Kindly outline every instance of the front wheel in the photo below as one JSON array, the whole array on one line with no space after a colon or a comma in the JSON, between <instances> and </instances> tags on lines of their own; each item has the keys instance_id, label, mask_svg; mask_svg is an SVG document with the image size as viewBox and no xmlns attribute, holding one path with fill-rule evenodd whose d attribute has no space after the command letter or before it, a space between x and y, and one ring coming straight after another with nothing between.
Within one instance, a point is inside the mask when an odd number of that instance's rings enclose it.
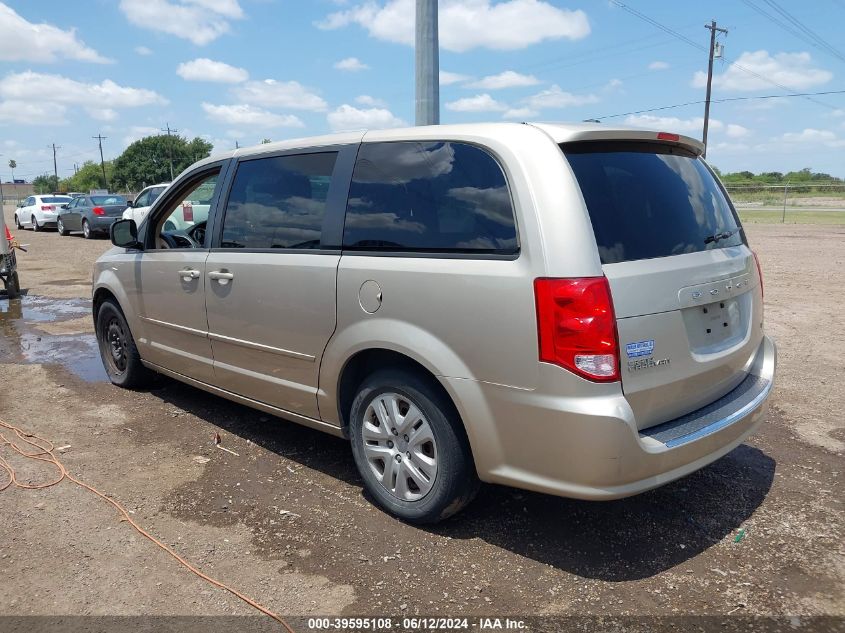
<instances>
[{"instance_id":1,"label":"front wheel","mask_svg":"<svg viewBox=\"0 0 845 633\"><path fill-rule=\"evenodd\" d=\"M91 230L87 219L83 219L82 224L82 231L84 239L93 239L93 234Z\"/></svg>"},{"instance_id":2,"label":"front wheel","mask_svg":"<svg viewBox=\"0 0 845 633\"><path fill-rule=\"evenodd\" d=\"M38 223L35 215L31 215L31 220L32 228L34 232L38 232L42 230Z\"/></svg>"},{"instance_id":3,"label":"front wheel","mask_svg":"<svg viewBox=\"0 0 845 633\"><path fill-rule=\"evenodd\" d=\"M413 523L435 523L455 514L470 502L477 491L479 484L470 450L460 419L448 398L429 381L411 372L398 370L380 370L367 378L361 386L351 408L350 419L350 433L354 458L367 490L381 507L400 518Z\"/></svg>"},{"instance_id":4,"label":"front wheel","mask_svg":"<svg viewBox=\"0 0 845 633\"><path fill-rule=\"evenodd\" d=\"M57 230L60 236L65 236L69 235L70 231L68 231L65 227L61 218L57 218Z\"/></svg>"},{"instance_id":5,"label":"front wheel","mask_svg":"<svg viewBox=\"0 0 845 633\"><path fill-rule=\"evenodd\" d=\"M99 306L95 326L97 339L102 361L109 378L113 384L126 388L138 388L148 385L152 380L154 373L143 365L133 337L125 318L119 307L112 300L106 300Z\"/></svg>"},{"instance_id":6,"label":"front wheel","mask_svg":"<svg viewBox=\"0 0 845 633\"><path fill-rule=\"evenodd\" d=\"M18 214L16 213L15 212L14 219L15 225L17 230L19 231L23 228Z\"/></svg>"}]
</instances>

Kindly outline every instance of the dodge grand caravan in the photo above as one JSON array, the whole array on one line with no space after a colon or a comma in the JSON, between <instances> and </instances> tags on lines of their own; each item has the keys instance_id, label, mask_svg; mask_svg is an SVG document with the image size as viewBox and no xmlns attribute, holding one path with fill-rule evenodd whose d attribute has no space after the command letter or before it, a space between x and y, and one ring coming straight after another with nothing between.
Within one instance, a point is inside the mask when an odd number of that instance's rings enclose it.
<instances>
[{"instance_id":1,"label":"dodge grand caravan","mask_svg":"<svg viewBox=\"0 0 845 633\"><path fill-rule=\"evenodd\" d=\"M763 331L763 285L758 265L727 194L702 158L700 142L675 134L584 125L476 124L342 134L263 145L203 160L186 170L156 201L144 221L123 220L112 225L113 248L98 260L94 273L93 311L100 351L113 384L137 387L157 372L241 403L348 439L365 486L379 505L407 521L432 522L454 514L471 500L480 480L581 499L614 499L642 492L689 474L731 451L753 432L762 419L775 374L776 348ZM182 204L200 190L209 192L209 210L200 222L186 221Z\"/></svg>"}]
</instances>

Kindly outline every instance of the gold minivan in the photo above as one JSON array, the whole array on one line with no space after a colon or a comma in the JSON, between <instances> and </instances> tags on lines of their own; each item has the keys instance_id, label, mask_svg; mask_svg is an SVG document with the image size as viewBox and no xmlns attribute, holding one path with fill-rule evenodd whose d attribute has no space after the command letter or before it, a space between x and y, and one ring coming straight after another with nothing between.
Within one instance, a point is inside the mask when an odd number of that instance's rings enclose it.
<instances>
[{"instance_id":1,"label":"gold minivan","mask_svg":"<svg viewBox=\"0 0 845 633\"><path fill-rule=\"evenodd\" d=\"M185 171L160 195L139 227L131 218L112 225L113 248L99 259L94 270L93 310L100 350L111 381L127 388L141 385L156 372L269 413L348 439L366 488L384 509L410 522L435 522L457 512L472 499L480 480L583 499L613 499L645 491L688 474L733 450L760 424L774 378L777 350L763 330L763 286L759 268L724 188L701 157L701 143L672 133L608 128L598 124L569 125L500 123L425 127L340 134L257 146L202 160ZM203 214L186 201L203 200Z\"/></svg>"}]
</instances>

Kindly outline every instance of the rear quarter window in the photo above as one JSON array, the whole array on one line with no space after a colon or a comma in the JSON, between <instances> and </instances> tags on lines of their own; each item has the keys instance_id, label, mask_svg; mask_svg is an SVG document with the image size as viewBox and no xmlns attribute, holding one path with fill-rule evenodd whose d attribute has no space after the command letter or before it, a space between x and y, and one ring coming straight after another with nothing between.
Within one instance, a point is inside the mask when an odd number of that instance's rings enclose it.
<instances>
[{"instance_id":1,"label":"rear quarter window","mask_svg":"<svg viewBox=\"0 0 845 633\"><path fill-rule=\"evenodd\" d=\"M615 142L588 142L565 144L561 146L579 184L592 224L601 260L604 264L669 256L743 244L739 222L724 192L704 163L688 150L667 144L619 141ZM715 235L734 232L730 237L714 240Z\"/></svg>"},{"instance_id":2,"label":"rear quarter window","mask_svg":"<svg viewBox=\"0 0 845 633\"><path fill-rule=\"evenodd\" d=\"M453 253L486 253L513 254L518 252L517 234L510 194L505 177L497 161L486 151L468 144L456 142L388 142L364 144L360 148L348 197L343 243L345 249Z\"/></svg>"}]
</instances>

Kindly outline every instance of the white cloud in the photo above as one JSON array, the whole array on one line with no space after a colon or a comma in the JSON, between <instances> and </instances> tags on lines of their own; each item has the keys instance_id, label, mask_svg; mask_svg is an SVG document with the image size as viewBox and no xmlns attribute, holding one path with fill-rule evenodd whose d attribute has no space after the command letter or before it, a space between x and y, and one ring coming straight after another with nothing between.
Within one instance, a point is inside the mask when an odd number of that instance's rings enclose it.
<instances>
[{"instance_id":1,"label":"white cloud","mask_svg":"<svg viewBox=\"0 0 845 633\"><path fill-rule=\"evenodd\" d=\"M460 83L472 79L472 77L467 75L446 71L441 70L439 73L439 81L440 85L451 85L456 83Z\"/></svg>"},{"instance_id":2,"label":"white cloud","mask_svg":"<svg viewBox=\"0 0 845 633\"><path fill-rule=\"evenodd\" d=\"M525 104L529 107L536 110L584 105L598 102L599 98L593 94L589 94L579 95L564 91L557 85L553 85L548 89L540 92L524 100Z\"/></svg>"},{"instance_id":3,"label":"white cloud","mask_svg":"<svg viewBox=\"0 0 845 633\"><path fill-rule=\"evenodd\" d=\"M489 94L485 93L470 97L463 98L448 103L444 106L449 110L459 112L485 112L504 111L508 109L506 105L493 99Z\"/></svg>"},{"instance_id":4,"label":"white cloud","mask_svg":"<svg viewBox=\"0 0 845 633\"><path fill-rule=\"evenodd\" d=\"M116 117L115 109L129 108L167 103L166 99L152 90L122 86L108 79L98 83L85 83L58 75L37 73L30 71L19 73L11 73L0 80L0 98L32 104L52 103L85 107L89 114L100 120L110 120ZM50 86L45 92L44 86Z\"/></svg>"},{"instance_id":5,"label":"white cloud","mask_svg":"<svg viewBox=\"0 0 845 633\"><path fill-rule=\"evenodd\" d=\"M613 78L606 83L602 88L602 91L606 93L618 92L622 92L623 81L617 78Z\"/></svg>"},{"instance_id":6,"label":"white cloud","mask_svg":"<svg viewBox=\"0 0 845 633\"><path fill-rule=\"evenodd\" d=\"M7 123L26 125L62 125L68 122L65 118L66 107L61 104L41 101L32 102L28 101L8 100L0 102L0 124Z\"/></svg>"},{"instance_id":7,"label":"white cloud","mask_svg":"<svg viewBox=\"0 0 845 633\"><path fill-rule=\"evenodd\" d=\"M90 117L96 120L107 122L112 121L118 118L118 114L117 111L111 108L105 108L87 107L86 111Z\"/></svg>"},{"instance_id":8,"label":"white cloud","mask_svg":"<svg viewBox=\"0 0 845 633\"><path fill-rule=\"evenodd\" d=\"M297 117L293 115L284 115L275 113L246 104L222 105L216 105L203 102L202 107L210 120L231 125L256 126L268 128L273 127L304 127L304 123Z\"/></svg>"},{"instance_id":9,"label":"white cloud","mask_svg":"<svg viewBox=\"0 0 845 633\"><path fill-rule=\"evenodd\" d=\"M524 107L519 108L513 108L509 109L503 114L503 118L508 119L514 119L527 120L539 116L539 112L530 108Z\"/></svg>"},{"instance_id":10,"label":"white cloud","mask_svg":"<svg viewBox=\"0 0 845 633\"><path fill-rule=\"evenodd\" d=\"M239 100L248 103L266 107L277 107L315 111L323 111L327 109L327 103L318 95L296 81L278 81L270 79L259 81L249 81L238 87L234 91Z\"/></svg>"},{"instance_id":11,"label":"white cloud","mask_svg":"<svg viewBox=\"0 0 845 633\"><path fill-rule=\"evenodd\" d=\"M735 138L741 138L746 137L750 133L749 129L743 126L736 124L728 124L726 128L726 133L728 137Z\"/></svg>"},{"instance_id":12,"label":"white cloud","mask_svg":"<svg viewBox=\"0 0 845 633\"><path fill-rule=\"evenodd\" d=\"M542 0L506 0L495 3L491 0L442 0L439 9L439 26L440 46L446 50L461 52L480 47L499 50L517 50L543 41L565 38L576 40L587 36L590 32L589 20L583 11L562 9ZM338 29L355 23L364 28L375 38L407 45L414 45L414 25L415 15L414 0L389 0L385 3L368 0L350 8L333 13L316 25L322 29Z\"/></svg>"},{"instance_id":13,"label":"white cloud","mask_svg":"<svg viewBox=\"0 0 845 633\"><path fill-rule=\"evenodd\" d=\"M349 57L339 61L334 64L334 68L340 70L351 72L357 72L369 69L368 65L362 62L357 57Z\"/></svg>"},{"instance_id":14,"label":"white cloud","mask_svg":"<svg viewBox=\"0 0 845 633\"><path fill-rule=\"evenodd\" d=\"M713 74L713 85L728 91L754 91L773 88L773 84L760 77L764 77L794 90L804 89L827 83L833 76L831 72L813 66L810 54L806 52L792 53L778 53L771 55L765 50L744 53L721 74ZM706 73L698 70L693 77L692 86L698 88L706 86ZM761 76L757 77L739 68L738 65Z\"/></svg>"},{"instance_id":15,"label":"white cloud","mask_svg":"<svg viewBox=\"0 0 845 633\"><path fill-rule=\"evenodd\" d=\"M138 55L145 56L149 56L153 54L153 51L149 48L145 46L137 46L134 50Z\"/></svg>"},{"instance_id":16,"label":"white cloud","mask_svg":"<svg viewBox=\"0 0 845 633\"><path fill-rule=\"evenodd\" d=\"M206 58L198 58L187 62L181 63L177 68L176 73L185 80L192 81L202 81L222 83L237 83L242 82L248 79L248 73L245 69L233 66L222 62L216 61Z\"/></svg>"},{"instance_id":17,"label":"white cloud","mask_svg":"<svg viewBox=\"0 0 845 633\"><path fill-rule=\"evenodd\" d=\"M39 63L52 62L62 58L98 63L110 63L111 61L101 55L78 38L74 29L64 30L50 24L29 22L4 3L0 3L0 60L9 61L22 61Z\"/></svg>"},{"instance_id":18,"label":"white cloud","mask_svg":"<svg viewBox=\"0 0 845 633\"><path fill-rule=\"evenodd\" d=\"M626 125L660 131L674 132L688 134L693 133L700 134L703 127L703 117L693 117L685 119L675 117L657 116L644 114L642 115L630 115L623 121ZM721 130L724 128L724 124L719 120L710 118L709 127L710 131Z\"/></svg>"},{"instance_id":19,"label":"white cloud","mask_svg":"<svg viewBox=\"0 0 845 633\"><path fill-rule=\"evenodd\" d=\"M244 14L237 0L121 0L119 7L129 21L139 27L162 32L188 40L197 45L204 45L216 39L230 30L230 20L242 18Z\"/></svg>"},{"instance_id":20,"label":"white cloud","mask_svg":"<svg viewBox=\"0 0 845 633\"><path fill-rule=\"evenodd\" d=\"M327 121L332 130L338 131L343 130L376 129L403 127L407 125L405 121L395 116L386 108L375 108L359 109L345 103L327 115Z\"/></svg>"},{"instance_id":21,"label":"white cloud","mask_svg":"<svg viewBox=\"0 0 845 633\"><path fill-rule=\"evenodd\" d=\"M795 143L827 143L838 140L834 132L827 130L823 130L807 128L797 133L793 132L785 133L780 137L783 141Z\"/></svg>"},{"instance_id":22,"label":"white cloud","mask_svg":"<svg viewBox=\"0 0 845 633\"><path fill-rule=\"evenodd\" d=\"M654 61L649 64L648 67L649 70L665 70L669 68L670 64L664 61L658 61Z\"/></svg>"},{"instance_id":23,"label":"white cloud","mask_svg":"<svg viewBox=\"0 0 845 633\"><path fill-rule=\"evenodd\" d=\"M364 106L381 108L386 107L386 103L382 100L368 95L361 95L355 98L355 102L360 105L364 105Z\"/></svg>"},{"instance_id":24,"label":"white cloud","mask_svg":"<svg viewBox=\"0 0 845 633\"><path fill-rule=\"evenodd\" d=\"M160 130L158 128L147 126L133 126L129 128L129 133L122 138L124 146L127 146L138 140L146 137L160 134Z\"/></svg>"},{"instance_id":25,"label":"white cloud","mask_svg":"<svg viewBox=\"0 0 845 633\"><path fill-rule=\"evenodd\" d=\"M510 70L506 70L501 73L484 77L477 81L467 84L466 87L487 90L496 90L514 87L532 86L541 82L532 75L526 75Z\"/></svg>"}]
</instances>

